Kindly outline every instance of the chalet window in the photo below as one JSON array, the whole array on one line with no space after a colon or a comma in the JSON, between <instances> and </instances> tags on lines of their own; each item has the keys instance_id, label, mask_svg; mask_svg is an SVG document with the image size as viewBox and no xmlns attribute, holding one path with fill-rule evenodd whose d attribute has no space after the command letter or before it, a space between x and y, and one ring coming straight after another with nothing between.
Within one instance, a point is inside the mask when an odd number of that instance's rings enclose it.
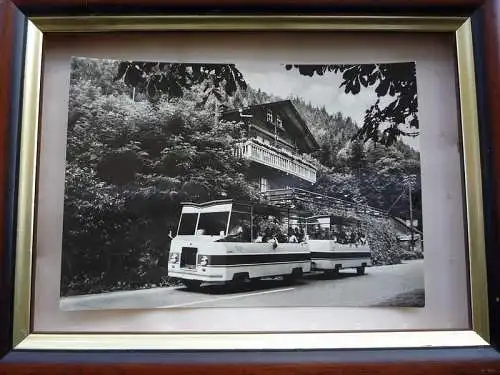
<instances>
[{"instance_id":1,"label":"chalet window","mask_svg":"<svg viewBox=\"0 0 500 375\"><path fill-rule=\"evenodd\" d=\"M273 121L273 116L271 110L268 110L267 113L267 122L272 123Z\"/></svg>"},{"instance_id":2,"label":"chalet window","mask_svg":"<svg viewBox=\"0 0 500 375\"><path fill-rule=\"evenodd\" d=\"M268 189L268 182L266 178L262 177L260 179L260 191L262 192L266 192Z\"/></svg>"},{"instance_id":3,"label":"chalet window","mask_svg":"<svg viewBox=\"0 0 500 375\"><path fill-rule=\"evenodd\" d=\"M283 129L282 125L282 121L280 117L278 116L276 116L276 124L279 129Z\"/></svg>"}]
</instances>

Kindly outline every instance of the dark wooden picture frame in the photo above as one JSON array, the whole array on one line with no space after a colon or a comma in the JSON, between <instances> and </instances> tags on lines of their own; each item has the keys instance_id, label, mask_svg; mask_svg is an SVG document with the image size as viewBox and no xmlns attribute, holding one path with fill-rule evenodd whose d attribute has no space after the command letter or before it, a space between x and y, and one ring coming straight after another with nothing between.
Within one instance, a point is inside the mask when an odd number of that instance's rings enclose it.
<instances>
[{"instance_id":1,"label":"dark wooden picture frame","mask_svg":"<svg viewBox=\"0 0 500 375\"><path fill-rule=\"evenodd\" d=\"M166 2L147 0L137 3L130 1L97 0L84 2L67 0L57 2L25 0L0 0L0 150L0 286L0 373L11 374L115 373L142 374L157 372L174 372L178 374L201 373L209 374L228 373L283 373L312 374L325 372L349 374L373 373L396 374L404 372L411 374L494 374L500 372L500 355L497 351L500 344L500 270L500 108L498 104L500 83L500 0L416 0L412 2L397 0L382 0L374 4L367 0L342 1L338 0L310 1L275 0L271 2L255 0L229 1L176 1ZM17 186L19 162L19 121L21 114L23 63L26 33L26 17L37 16L70 15L156 14L160 13L217 14L328 14L429 16L434 15L471 17L474 41L477 99L480 133L485 234L487 264L490 340L491 346L487 347L351 350L257 351L206 352L172 351L103 351L90 353L83 351L54 351L12 350L14 277Z\"/></svg>"}]
</instances>

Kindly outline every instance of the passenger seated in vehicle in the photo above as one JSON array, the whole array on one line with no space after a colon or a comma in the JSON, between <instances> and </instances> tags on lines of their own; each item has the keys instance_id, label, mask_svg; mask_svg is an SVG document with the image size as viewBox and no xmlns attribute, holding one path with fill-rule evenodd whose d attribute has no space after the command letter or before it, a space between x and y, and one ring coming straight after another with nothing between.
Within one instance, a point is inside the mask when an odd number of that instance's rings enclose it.
<instances>
[{"instance_id":1,"label":"passenger seated in vehicle","mask_svg":"<svg viewBox=\"0 0 500 375\"><path fill-rule=\"evenodd\" d=\"M349 245L352 246L352 245L356 245L356 236L355 232L350 232L348 236L349 241Z\"/></svg>"},{"instance_id":2,"label":"passenger seated in vehicle","mask_svg":"<svg viewBox=\"0 0 500 375\"><path fill-rule=\"evenodd\" d=\"M293 229L291 228L289 228L288 235L288 242L291 243L298 243L298 240L295 234Z\"/></svg>"},{"instance_id":3,"label":"passenger seated in vehicle","mask_svg":"<svg viewBox=\"0 0 500 375\"><path fill-rule=\"evenodd\" d=\"M268 242L272 237L271 230L270 232L269 228L266 228L262 237L262 242Z\"/></svg>"},{"instance_id":4,"label":"passenger seated in vehicle","mask_svg":"<svg viewBox=\"0 0 500 375\"><path fill-rule=\"evenodd\" d=\"M248 225L244 224L243 225L235 226L230 232L226 238L227 243L228 242L250 242L250 229Z\"/></svg>"},{"instance_id":5,"label":"passenger seated in vehicle","mask_svg":"<svg viewBox=\"0 0 500 375\"><path fill-rule=\"evenodd\" d=\"M251 242L251 234L250 225L244 224L243 226L243 230L241 234L243 242Z\"/></svg>"},{"instance_id":6,"label":"passenger seated in vehicle","mask_svg":"<svg viewBox=\"0 0 500 375\"><path fill-rule=\"evenodd\" d=\"M277 236L272 232L270 228L266 228L262 241L263 242L271 243L273 244L273 248L276 248L278 244L278 239L276 238Z\"/></svg>"},{"instance_id":7,"label":"passenger seated in vehicle","mask_svg":"<svg viewBox=\"0 0 500 375\"><path fill-rule=\"evenodd\" d=\"M260 231L257 235L256 240L255 238L254 242L259 243L263 242L263 235Z\"/></svg>"},{"instance_id":8,"label":"passenger seated in vehicle","mask_svg":"<svg viewBox=\"0 0 500 375\"><path fill-rule=\"evenodd\" d=\"M346 244L347 242L346 234L342 229L339 233L338 238L338 243L342 244Z\"/></svg>"},{"instance_id":9,"label":"passenger seated in vehicle","mask_svg":"<svg viewBox=\"0 0 500 375\"><path fill-rule=\"evenodd\" d=\"M276 237L272 237L274 238L271 238L266 242L271 243L272 243L273 247L274 248L276 248L278 246L278 242L279 243L277 238Z\"/></svg>"},{"instance_id":10,"label":"passenger seated in vehicle","mask_svg":"<svg viewBox=\"0 0 500 375\"><path fill-rule=\"evenodd\" d=\"M305 233L303 229L304 228L300 228L300 230L299 231L296 227L296 235L298 239L298 241L299 243L305 241ZM298 236L297 234L298 232Z\"/></svg>"},{"instance_id":11,"label":"passenger seated in vehicle","mask_svg":"<svg viewBox=\"0 0 500 375\"><path fill-rule=\"evenodd\" d=\"M230 231L229 236L237 236L243 233L243 227L240 225L233 227Z\"/></svg>"},{"instance_id":12,"label":"passenger seated in vehicle","mask_svg":"<svg viewBox=\"0 0 500 375\"><path fill-rule=\"evenodd\" d=\"M330 239L333 241L338 243L338 239L337 234L335 231L332 231L330 235Z\"/></svg>"},{"instance_id":13,"label":"passenger seated in vehicle","mask_svg":"<svg viewBox=\"0 0 500 375\"><path fill-rule=\"evenodd\" d=\"M278 241L282 243L288 242L288 237L285 233L287 232L279 230L274 236L274 238Z\"/></svg>"}]
</instances>

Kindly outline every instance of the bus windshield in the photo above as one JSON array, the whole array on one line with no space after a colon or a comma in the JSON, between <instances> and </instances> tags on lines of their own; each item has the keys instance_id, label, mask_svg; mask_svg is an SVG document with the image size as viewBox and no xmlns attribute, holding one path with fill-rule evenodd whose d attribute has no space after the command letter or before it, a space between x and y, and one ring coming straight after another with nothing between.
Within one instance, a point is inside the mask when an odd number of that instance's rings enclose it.
<instances>
[{"instance_id":1,"label":"bus windshield","mask_svg":"<svg viewBox=\"0 0 500 375\"><path fill-rule=\"evenodd\" d=\"M178 235L194 235L195 233L196 225L198 217L198 213L183 213L181 216L178 232Z\"/></svg>"},{"instance_id":2,"label":"bus windshield","mask_svg":"<svg viewBox=\"0 0 500 375\"><path fill-rule=\"evenodd\" d=\"M222 232L225 234L229 217L229 212L208 212L206 213L200 213L200 215L197 230L197 234L210 235L218 235Z\"/></svg>"}]
</instances>

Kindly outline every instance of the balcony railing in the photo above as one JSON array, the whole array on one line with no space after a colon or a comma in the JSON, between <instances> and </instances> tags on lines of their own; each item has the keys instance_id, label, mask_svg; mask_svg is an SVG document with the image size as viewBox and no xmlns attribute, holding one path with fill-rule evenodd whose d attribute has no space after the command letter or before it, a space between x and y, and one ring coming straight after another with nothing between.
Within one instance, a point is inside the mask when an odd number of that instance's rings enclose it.
<instances>
[{"instance_id":1,"label":"balcony railing","mask_svg":"<svg viewBox=\"0 0 500 375\"><path fill-rule=\"evenodd\" d=\"M236 154L240 157L260 163L267 166L296 176L312 183L316 183L316 168L312 163L307 161L302 157L298 155L294 155L287 151L280 150L270 145L262 144L255 140L251 139L239 145L236 150Z\"/></svg>"}]
</instances>

